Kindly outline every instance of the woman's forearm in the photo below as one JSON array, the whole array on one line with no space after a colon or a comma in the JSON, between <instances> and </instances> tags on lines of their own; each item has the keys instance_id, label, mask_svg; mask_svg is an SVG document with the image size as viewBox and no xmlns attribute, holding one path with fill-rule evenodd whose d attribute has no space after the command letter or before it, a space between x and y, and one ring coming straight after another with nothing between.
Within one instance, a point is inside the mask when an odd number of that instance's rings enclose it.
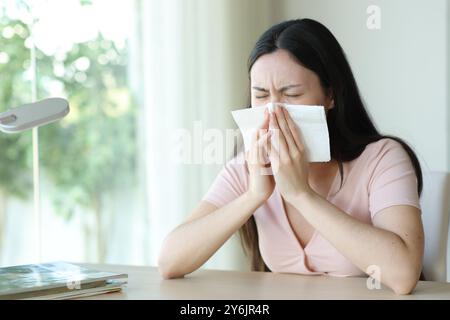
<instances>
[{"instance_id":1,"label":"woman's forearm","mask_svg":"<svg viewBox=\"0 0 450 320\"><path fill-rule=\"evenodd\" d=\"M420 273L420 262L416 261L401 237L394 233L362 222L344 212L316 194L305 194L293 204L311 225L340 252L361 270L367 272L369 266L375 266L379 269L382 283L390 287L397 293L407 293L414 288Z\"/></svg>"},{"instance_id":2,"label":"woman's forearm","mask_svg":"<svg viewBox=\"0 0 450 320\"><path fill-rule=\"evenodd\" d=\"M254 212L264 201L253 196L247 192L224 206L207 215L187 223L181 225L172 231L166 238L162 247L158 265L164 278L172 278L181 277L198 269L247 221Z\"/></svg>"}]
</instances>

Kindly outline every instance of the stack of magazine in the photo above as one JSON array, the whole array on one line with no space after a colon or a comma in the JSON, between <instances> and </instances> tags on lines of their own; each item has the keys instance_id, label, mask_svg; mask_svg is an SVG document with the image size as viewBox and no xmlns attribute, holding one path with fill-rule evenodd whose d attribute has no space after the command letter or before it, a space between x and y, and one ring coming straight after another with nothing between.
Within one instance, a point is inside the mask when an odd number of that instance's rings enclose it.
<instances>
[{"instance_id":1,"label":"stack of magazine","mask_svg":"<svg viewBox=\"0 0 450 320\"><path fill-rule=\"evenodd\" d=\"M127 275L109 272L99 271L64 262L53 262L55 263L35 264L15 266L0 268L0 300L11 299L68 299L117 291L121 290L123 286L127 283Z\"/></svg>"}]
</instances>

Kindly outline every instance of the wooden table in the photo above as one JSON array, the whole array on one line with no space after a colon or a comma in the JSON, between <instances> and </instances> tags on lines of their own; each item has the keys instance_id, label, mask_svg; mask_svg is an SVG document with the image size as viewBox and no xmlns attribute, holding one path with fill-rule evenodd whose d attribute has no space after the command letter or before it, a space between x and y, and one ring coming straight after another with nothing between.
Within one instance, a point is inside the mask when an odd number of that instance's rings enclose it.
<instances>
[{"instance_id":1,"label":"wooden table","mask_svg":"<svg viewBox=\"0 0 450 320\"><path fill-rule=\"evenodd\" d=\"M367 286L367 278L341 278L321 276L306 276L294 274L280 274L265 272L245 272L210 270L199 270L183 278L167 280L162 279L156 267L125 266L92 264L84 264L82 265L99 270L128 274L128 285L120 292L88 297L83 299L153 299L162 300L183 299L190 300L205 299L236 300L265 299L269 300L288 299L421 299L450 299L450 283L443 283L427 281L420 281L411 295L397 295L391 290L385 287L369 290Z\"/></svg>"}]
</instances>

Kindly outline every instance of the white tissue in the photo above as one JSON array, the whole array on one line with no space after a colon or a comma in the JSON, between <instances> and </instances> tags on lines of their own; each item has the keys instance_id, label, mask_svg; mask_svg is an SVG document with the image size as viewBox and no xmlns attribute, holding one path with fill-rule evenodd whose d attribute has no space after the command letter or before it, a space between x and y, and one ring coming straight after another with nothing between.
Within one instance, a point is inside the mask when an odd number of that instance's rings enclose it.
<instances>
[{"instance_id":1,"label":"white tissue","mask_svg":"<svg viewBox=\"0 0 450 320\"><path fill-rule=\"evenodd\" d=\"M269 113L273 113L274 112L275 104L273 103L269 103L264 107L267 107L269 112Z\"/></svg>"},{"instance_id":2,"label":"white tissue","mask_svg":"<svg viewBox=\"0 0 450 320\"><path fill-rule=\"evenodd\" d=\"M331 160L330 151L329 134L326 119L325 110L323 106L300 105L291 105L283 104L299 129L302 136L306 148L306 152L309 162L327 162ZM270 103L264 106L241 109L232 111L232 115L243 136L245 151L250 150L252 134L256 129L260 127L264 119L264 111L267 107L269 112L273 112L274 104Z\"/></svg>"}]
</instances>

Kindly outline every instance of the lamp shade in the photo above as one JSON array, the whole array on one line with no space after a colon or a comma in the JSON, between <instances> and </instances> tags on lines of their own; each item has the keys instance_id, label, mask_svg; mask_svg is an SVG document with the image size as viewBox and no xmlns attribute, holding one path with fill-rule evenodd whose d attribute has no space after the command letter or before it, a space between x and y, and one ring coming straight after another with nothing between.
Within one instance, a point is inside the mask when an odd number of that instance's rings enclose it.
<instances>
[{"instance_id":1,"label":"lamp shade","mask_svg":"<svg viewBox=\"0 0 450 320\"><path fill-rule=\"evenodd\" d=\"M68 114L70 110L68 101L61 98L47 98L49 99L42 100L38 102L27 104L9 110L1 114L0 115L0 131L7 133L16 133L51 123L63 118Z\"/></svg>"}]
</instances>

